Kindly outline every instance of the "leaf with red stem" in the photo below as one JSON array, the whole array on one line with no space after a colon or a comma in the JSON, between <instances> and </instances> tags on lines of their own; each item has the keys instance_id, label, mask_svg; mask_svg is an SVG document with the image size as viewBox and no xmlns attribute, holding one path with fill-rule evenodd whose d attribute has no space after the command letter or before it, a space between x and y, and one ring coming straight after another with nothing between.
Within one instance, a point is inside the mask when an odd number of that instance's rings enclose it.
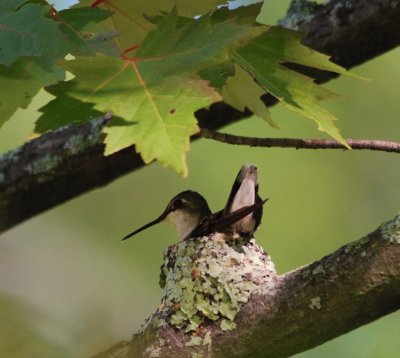
<instances>
[{"instance_id":1,"label":"leaf with red stem","mask_svg":"<svg viewBox=\"0 0 400 358\"><path fill-rule=\"evenodd\" d=\"M118 119L112 121L110 126L106 128L106 155L134 144L146 163L156 159L165 165L171 166L181 174L186 175L185 153L189 147L189 137L199 131L193 112L221 99L218 92L196 74L203 69L225 63L229 58L229 50L239 47L243 42L262 33L266 28L240 25L233 21L227 21L212 25L209 17L198 19L189 19L184 27L177 25L178 16L175 11L163 18L156 29L148 34L133 58L115 58L100 56L93 58L81 57L73 61L64 61L64 68L76 76L73 80L50 87L50 92L58 97L42 109L44 118L48 118L47 113L54 115L53 128L65 123L62 107L67 98L74 98L76 102L68 101L73 107L68 110L74 113L74 117L83 117L95 111L106 112L111 111ZM49 122L43 125L43 119L39 119L37 129L50 128ZM60 116L56 115L56 108L60 108Z\"/></svg>"}]
</instances>

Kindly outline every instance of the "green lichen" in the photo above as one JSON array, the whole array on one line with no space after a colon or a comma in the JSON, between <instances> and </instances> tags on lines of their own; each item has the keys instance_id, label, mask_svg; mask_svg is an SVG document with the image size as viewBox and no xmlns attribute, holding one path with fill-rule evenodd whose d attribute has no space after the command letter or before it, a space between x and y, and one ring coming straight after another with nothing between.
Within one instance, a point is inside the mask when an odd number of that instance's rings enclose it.
<instances>
[{"instance_id":1,"label":"green lichen","mask_svg":"<svg viewBox=\"0 0 400 358\"><path fill-rule=\"evenodd\" d=\"M101 129L104 127L104 117L100 117L90 121L90 131L88 135L83 135L79 133L70 137L63 147L70 155L75 155L84 151L89 147L102 143L105 136Z\"/></svg>"},{"instance_id":2,"label":"green lichen","mask_svg":"<svg viewBox=\"0 0 400 358\"><path fill-rule=\"evenodd\" d=\"M151 322L152 327L157 328L164 327L167 323L164 319L157 317L155 317Z\"/></svg>"},{"instance_id":3,"label":"green lichen","mask_svg":"<svg viewBox=\"0 0 400 358\"><path fill-rule=\"evenodd\" d=\"M36 176L39 183L43 183L53 178L53 172L62 162L62 158L57 155L46 154L42 157L34 161L26 166L25 170L31 174Z\"/></svg>"},{"instance_id":4,"label":"green lichen","mask_svg":"<svg viewBox=\"0 0 400 358\"><path fill-rule=\"evenodd\" d=\"M279 25L289 29L298 30L300 26L304 23L308 23L314 18L314 14L321 5L313 1L301 0L293 0L290 5L285 17L277 22Z\"/></svg>"},{"instance_id":5,"label":"green lichen","mask_svg":"<svg viewBox=\"0 0 400 358\"><path fill-rule=\"evenodd\" d=\"M325 274L325 270L323 266L321 264L319 265L314 269L313 269L312 273L315 275L321 274Z\"/></svg>"},{"instance_id":6,"label":"green lichen","mask_svg":"<svg viewBox=\"0 0 400 358\"><path fill-rule=\"evenodd\" d=\"M379 229L384 240L387 240L395 243L400 244L400 215L397 215L394 219L387 222L381 225Z\"/></svg>"},{"instance_id":7,"label":"green lichen","mask_svg":"<svg viewBox=\"0 0 400 358\"><path fill-rule=\"evenodd\" d=\"M311 302L309 306L309 308L313 309L317 309L320 310L322 306L321 303L321 298L319 297L315 297L310 300L310 302Z\"/></svg>"},{"instance_id":8,"label":"green lichen","mask_svg":"<svg viewBox=\"0 0 400 358\"><path fill-rule=\"evenodd\" d=\"M78 134L76 135L72 135L64 145L63 147L69 154L74 155L75 155L85 150L88 146L85 136L81 135L82 134Z\"/></svg>"},{"instance_id":9,"label":"green lichen","mask_svg":"<svg viewBox=\"0 0 400 358\"><path fill-rule=\"evenodd\" d=\"M186 346L208 346L210 347L212 343L211 334L209 331L203 337L196 334L193 334L191 337L190 341L186 342L185 345Z\"/></svg>"},{"instance_id":10,"label":"green lichen","mask_svg":"<svg viewBox=\"0 0 400 358\"><path fill-rule=\"evenodd\" d=\"M211 334L210 332L207 332L204 337L202 345L205 346L211 346L212 343Z\"/></svg>"},{"instance_id":11,"label":"green lichen","mask_svg":"<svg viewBox=\"0 0 400 358\"><path fill-rule=\"evenodd\" d=\"M302 278L305 280L309 278L310 277L311 271L308 269L307 269L303 271L302 274Z\"/></svg>"},{"instance_id":12,"label":"green lichen","mask_svg":"<svg viewBox=\"0 0 400 358\"><path fill-rule=\"evenodd\" d=\"M222 319L220 326L221 330L226 331L234 330L236 327L236 323L230 320L226 319Z\"/></svg>"},{"instance_id":13,"label":"green lichen","mask_svg":"<svg viewBox=\"0 0 400 358\"><path fill-rule=\"evenodd\" d=\"M161 347L154 345L150 345L152 346L147 347L145 351L146 356L148 356L150 358L156 358L161 356Z\"/></svg>"},{"instance_id":14,"label":"green lichen","mask_svg":"<svg viewBox=\"0 0 400 358\"><path fill-rule=\"evenodd\" d=\"M203 341L203 338L199 336L193 335L190 341L186 342L185 345L188 346L198 346L202 345Z\"/></svg>"},{"instance_id":15,"label":"green lichen","mask_svg":"<svg viewBox=\"0 0 400 358\"><path fill-rule=\"evenodd\" d=\"M164 290L160 314L164 314L172 325L187 332L194 331L212 321L221 320L220 328L224 330L235 329L234 320L242 305L247 302L251 294L259 292L270 284L269 290L273 291L276 274L274 266L268 255L256 244L254 238L247 242L243 239L234 240L219 233L210 237L197 238L181 242L168 248L165 253L165 261L161 269L160 283Z\"/></svg>"}]
</instances>

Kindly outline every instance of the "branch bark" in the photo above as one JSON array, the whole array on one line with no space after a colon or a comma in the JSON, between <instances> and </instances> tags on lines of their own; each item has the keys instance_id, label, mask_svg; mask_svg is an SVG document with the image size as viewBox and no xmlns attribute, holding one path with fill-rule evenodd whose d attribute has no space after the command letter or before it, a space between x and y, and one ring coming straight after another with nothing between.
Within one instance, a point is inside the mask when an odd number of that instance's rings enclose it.
<instances>
[{"instance_id":1,"label":"branch bark","mask_svg":"<svg viewBox=\"0 0 400 358\"><path fill-rule=\"evenodd\" d=\"M333 253L309 265L279 276L274 276L271 270L272 265L268 256L253 243L246 244L238 257L235 251L239 249L225 246L212 236L206 240L198 239L189 244L183 243L172 246L165 255L164 272L167 272L167 281L161 306L146 324L143 330L128 342L122 342L99 354L94 358L119 357L258 357L287 357L314 347L392 312L400 308L400 214L364 238L344 246ZM168 274L172 277L180 276L175 283L193 281L190 291L204 290L210 270L213 265L219 265L212 269L217 285L224 285L228 282L237 282L236 286L227 286L240 297L248 289L247 282L259 284L234 318L237 328L230 331L221 331L220 320L206 321L192 333L185 333L184 328L177 328L172 316L185 304L186 312L190 311L186 297L177 303L176 285L168 285ZM186 278L180 270L178 261L184 259L189 274ZM183 259L178 253L173 259L170 253L174 251L184 253ZM210 294L212 304L219 300ZM227 310L222 310L222 320ZM231 280L240 276L243 280ZM202 284L196 286L198 279ZM201 276L192 274L197 271ZM204 245L209 245L207 252Z\"/></svg>"},{"instance_id":2,"label":"branch bark","mask_svg":"<svg viewBox=\"0 0 400 358\"><path fill-rule=\"evenodd\" d=\"M334 140L316 139L275 138L263 138L239 136L215 131L207 129L201 129L200 134L205 138L214 140L225 143L237 145L244 145L254 147L276 147L302 149L336 149L347 150L342 144ZM382 151L396 153L400 153L400 143L391 141L379 140L363 140L345 139L352 149L361 150L365 150Z\"/></svg>"},{"instance_id":3,"label":"branch bark","mask_svg":"<svg viewBox=\"0 0 400 358\"><path fill-rule=\"evenodd\" d=\"M29 218L92 189L104 186L120 176L143 166L142 160L134 151L133 146L108 157L103 157L102 128L105 122L103 118L81 126L71 125L31 141L23 146L0 157L0 233ZM294 8L282 22L288 27L300 28L305 34L304 43L313 48L331 55L334 61L348 68L355 66L389 50L400 44L400 0L331 0L329 3L315 7L315 12L304 14ZM216 129L251 115L250 111L240 112L223 103L218 103L195 113L201 128ZM311 75L320 83L333 78L333 74L309 69L296 65L296 69ZM266 96L262 99L269 106L277 101L271 96Z\"/></svg>"}]
</instances>

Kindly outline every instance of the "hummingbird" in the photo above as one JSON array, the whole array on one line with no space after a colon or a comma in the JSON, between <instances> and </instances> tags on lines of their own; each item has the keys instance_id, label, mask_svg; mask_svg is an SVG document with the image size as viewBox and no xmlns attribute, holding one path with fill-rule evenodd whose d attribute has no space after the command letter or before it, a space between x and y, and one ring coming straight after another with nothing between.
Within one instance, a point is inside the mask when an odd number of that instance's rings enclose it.
<instances>
[{"instance_id":1,"label":"hummingbird","mask_svg":"<svg viewBox=\"0 0 400 358\"><path fill-rule=\"evenodd\" d=\"M179 237L181 241L189 237L195 228L207 217L211 216L212 213L207 202L201 194L188 190L180 193L171 199L166 208L158 218L141 227L123 238L122 241L127 239L146 229L163 221L168 221L174 223Z\"/></svg>"},{"instance_id":2,"label":"hummingbird","mask_svg":"<svg viewBox=\"0 0 400 358\"><path fill-rule=\"evenodd\" d=\"M250 164L244 164L241 168L232 187L228 200L224 209L221 215L226 216L240 209L241 208L254 205L258 203L260 204L251 213L237 221L233 225L233 230L244 236L252 236L261 222L263 211L263 205L268 199L264 201L261 198L258 193L258 177L257 166Z\"/></svg>"},{"instance_id":3,"label":"hummingbird","mask_svg":"<svg viewBox=\"0 0 400 358\"><path fill-rule=\"evenodd\" d=\"M230 213L224 214L222 210L213 215L206 200L199 193L188 190L180 193L171 199L163 213L157 218L124 237L122 241L127 239L150 227L155 225L163 221L168 221L174 223L179 237L181 241L185 240L191 237L197 237L206 236L214 232L222 232L226 231L239 220L257 210L267 201L258 202L252 205L242 207Z\"/></svg>"}]
</instances>

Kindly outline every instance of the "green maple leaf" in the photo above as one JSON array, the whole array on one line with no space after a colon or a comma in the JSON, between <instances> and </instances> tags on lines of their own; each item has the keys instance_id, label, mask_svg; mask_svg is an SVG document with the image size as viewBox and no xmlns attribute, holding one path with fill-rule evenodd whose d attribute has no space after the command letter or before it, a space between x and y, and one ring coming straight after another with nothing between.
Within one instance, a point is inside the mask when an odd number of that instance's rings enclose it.
<instances>
[{"instance_id":1,"label":"green maple leaf","mask_svg":"<svg viewBox=\"0 0 400 358\"><path fill-rule=\"evenodd\" d=\"M149 33L134 58L123 59L100 56L93 58L80 57L73 61L64 61L64 68L76 76L73 80L50 87L50 92L58 97L41 110L45 113L38 123L37 130L50 128L49 117L54 114L53 128L65 123L67 115L62 113L63 101L68 100L70 113L74 113L74 117L93 115L96 111L105 112L111 111L118 118L106 131L106 155L134 144L146 163L156 159L165 165L169 165L186 176L185 153L188 149L190 136L199 130L193 112L221 99L219 94L196 74L204 69L226 63L229 58L228 50L238 47L249 38L255 37L266 29L237 24L233 21L227 21L212 25L208 17L196 20L190 18L184 26L178 25L178 17L175 11L163 18L156 29ZM71 98L79 101L72 104ZM57 107L60 113L57 117Z\"/></svg>"},{"instance_id":2,"label":"green maple leaf","mask_svg":"<svg viewBox=\"0 0 400 358\"><path fill-rule=\"evenodd\" d=\"M189 148L189 137L198 132L197 120L194 116L195 111L221 99L205 82L180 76L178 77L170 77L168 81L163 81L160 85L152 88L151 93L144 94L137 105L133 106L133 117L138 120L127 126L112 126L105 129L107 136L105 141L107 146L106 154L110 154L124 147L135 144L136 151L140 152L145 163L149 163L155 159L159 160L162 164L170 166L186 177L188 172L185 160L185 153Z\"/></svg>"},{"instance_id":3,"label":"green maple leaf","mask_svg":"<svg viewBox=\"0 0 400 358\"><path fill-rule=\"evenodd\" d=\"M6 120L10 118L15 111L19 108L26 108L40 89L45 86L52 84L65 78L65 73L61 68L55 65L52 66L42 62L39 58L20 58L13 62L10 66L0 65L0 128Z\"/></svg>"},{"instance_id":4,"label":"green maple leaf","mask_svg":"<svg viewBox=\"0 0 400 358\"><path fill-rule=\"evenodd\" d=\"M26 56L52 56L59 57L66 54L67 48L63 34L58 28L58 23L46 17L50 7L30 3L20 6L25 2L21 1L14 2L15 6L10 7L10 1L6 1L5 3L0 5L0 64L9 65L19 57Z\"/></svg>"},{"instance_id":5,"label":"green maple leaf","mask_svg":"<svg viewBox=\"0 0 400 358\"><path fill-rule=\"evenodd\" d=\"M148 33L155 28L155 25L148 21L146 17L160 14L162 12L170 12L173 7L176 7L181 15L190 18L210 12L215 10L217 6L227 4L228 0L208 0L198 1L176 0L164 0L142 1L122 0L118 1L114 0L105 0L99 2L98 6L116 13L109 22L113 29L121 34L118 40L121 50L130 48L135 45L141 43ZM82 5L89 5L93 3L93 0L80 1Z\"/></svg>"},{"instance_id":6,"label":"green maple leaf","mask_svg":"<svg viewBox=\"0 0 400 358\"><path fill-rule=\"evenodd\" d=\"M7 1L0 3L0 64L9 65L19 57L28 56L43 57L49 62L62 58L69 53L76 55L94 55L98 52L115 55L120 53L113 39L118 33L102 28L100 23L111 16L113 13L102 9L90 8L71 9L62 11L49 17L50 8L45 2L31 3L24 1Z\"/></svg>"},{"instance_id":7,"label":"green maple leaf","mask_svg":"<svg viewBox=\"0 0 400 358\"><path fill-rule=\"evenodd\" d=\"M117 47L110 40L114 35L100 28L100 22L109 17L111 13L101 9L78 9L62 11L52 18L48 18L49 6L39 1L38 4L29 3L25 0L6 0L0 2L0 91L1 95L0 104L0 127L9 119L18 108L26 108L34 96L42 87L50 85L64 78L64 71L54 62L69 53L78 54L93 55L98 52L113 54L117 54Z\"/></svg>"},{"instance_id":8,"label":"green maple leaf","mask_svg":"<svg viewBox=\"0 0 400 358\"><path fill-rule=\"evenodd\" d=\"M269 31L250 41L248 45L232 53L232 59L244 69L268 92L284 103L287 108L315 121L319 130L324 131L345 146L349 147L334 124L335 117L319 105L319 101L331 98L339 98L340 96L314 83L312 79L287 68L282 64L288 62L300 64L342 74L349 74L345 69L329 61L329 57L312 50L306 47L300 43L300 35L296 32L280 28L271 28Z\"/></svg>"},{"instance_id":9,"label":"green maple leaf","mask_svg":"<svg viewBox=\"0 0 400 358\"><path fill-rule=\"evenodd\" d=\"M272 119L268 109L259 97L265 94L265 90L259 86L251 76L239 66L235 64L235 75L227 78L225 85L222 90L222 94L224 102L241 111L244 111L246 107L258 116L262 118L266 121L273 127L278 128L277 124Z\"/></svg>"},{"instance_id":10,"label":"green maple leaf","mask_svg":"<svg viewBox=\"0 0 400 358\"><path fill-rule=\"evenodd\" d=\"M75 56L94 55L97 53L102 53L108 55L119 55L120 51L113 39L120 33L103 27L103 22L110 17L114 13L103 9L89 7L87 8L79 8L69 9L61 11L57 14L56 18L60 24L60 30L65 33L70 41L69 52Z\"/></svg>"},{"instance_id":11,"label":"green maple leaf","mask_svg":"<svg viewBox=\"0 0 400 358\"><path fill-rule=\"evenodd\" d=\"M347 147L348 146L334 124L335 117L318 104L321 100L341 97L336 94L316 84L309 78L287 68L282 64L290 62L337 73L344 75L352 75L343 68L329 61L329 57L313 50L301 44L301 33L277 27L270 27L268 31L253 40L246 46L233 52L231 56L241 67L235 66L237 72L232 78L232 73L227 73L225 78L218 78L218 70L201 76L210 79L210 83L222 93L225 102L242 111L247 107L254 113L263 118L273 127L277 127L276 123L272 120L268 110L260 99L263 94L270 93L283 103L287 108L315 121L319 129L327 133ZM238 8L232 11L222 8L211 15L212 22L215 23L229 19L233 19L239 23L257 26L256 18L260 10L261 4L256 4Z\"/></svg>"},{"instance_id":12,"label":"green maple leaf","mask_svg":"<svg viewBox=\"0 0 400 358\"><path fill-rule=\"evenodd\" d=\"M73 84L71 81L53 86L46 87L46 91L55 96L59 96L60 98L49 102L39 110L43 113L37 121L35 125L35 133L43 133L56 128L70 124L82 124L91 119L97 118L103 115L103 113L95 109L93 103L83 102L78 99L71 97L66 94Z\"/></svg>"},{"instance_id":13,"label":"green maple leaf","mask_svg":"<svg viewBox=\"0 0 400 358\"><path fill-rule=\"evenodd\" d=\"M67 61L64 65L65 69L74 73L76 78L68 82L64 82L50 87L50 92L58 97L40 110L44 112L37 124L37 130L49 128L49 119L56 122L58 126L66 123L67 118L92 117L101 112L112 111L118 120L114 121L110 127L106 128L106 155L134 144L146 163L150 162L155 159L159 160L162 164L171 166L180 173L187 176L187 169L185 161L185 152L189 147L189 137L198 131L194 112L198 109L208 105L220 99L217 93L204 81L186 76L170 76L161 81L147 85L136 63L132 61L126 61L116 58L99 56L97 57L79 58L79 61Z\"/></svg>"},{"instance_id":14,"label":"green maple leaf","mask_svg":"<svg viewBox=\"0 0 400 358\"><path fill-rule=\"evenodd\" d=\"M221 93L224 86L226 82L227 77L235 75L235 70L234 65L231 60L226 61L226 62L212 66L206 68L198 72L201 78L208 81L210 86L214 87Z\"/></svg>"}]
</instances>

